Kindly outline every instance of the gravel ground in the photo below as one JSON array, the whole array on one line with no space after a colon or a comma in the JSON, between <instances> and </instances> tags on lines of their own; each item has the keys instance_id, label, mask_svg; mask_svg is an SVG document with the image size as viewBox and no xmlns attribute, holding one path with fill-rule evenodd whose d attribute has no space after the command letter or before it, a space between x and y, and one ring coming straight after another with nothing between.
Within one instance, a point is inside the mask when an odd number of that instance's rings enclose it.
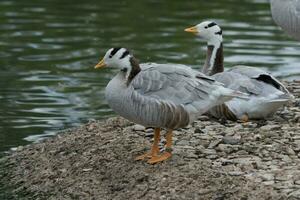
<instances>
[{"instance_id":1,"label":"gravel ground","mask_svg":"<svg viewBox=\"0 0 300 200\"><path fill-rule=\"evenodd\" d=\"M119 117L109 119L105 121L93 121L81 127L64 131L54 137L39 143L21 147L0 161L0 173L2 192L0 199L213 199L217 200L228 199L300 199L300 81L288 82L290 92L297 98L285 108L277 112L275 116L268 120L254 121L243 123L211 119L207 116L203 116L189 127L174 131L173 158L154 166L142 161L134 161L134 157L143 153L149 149L152 141L153 131L131 123Z\"/></svg>"}]
</instances>

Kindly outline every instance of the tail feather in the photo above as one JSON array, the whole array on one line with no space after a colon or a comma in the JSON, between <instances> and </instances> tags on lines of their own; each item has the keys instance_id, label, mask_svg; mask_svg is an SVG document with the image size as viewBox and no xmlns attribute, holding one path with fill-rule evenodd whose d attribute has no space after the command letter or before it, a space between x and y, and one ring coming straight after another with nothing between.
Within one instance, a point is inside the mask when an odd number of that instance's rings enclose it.
<instances>
[{"instance_id":1,"label":"tail feather","mask_svg":"<svg viewBox=\"0 0 300 200\"><path fill-rule=\"evenodd\" d=\"M244 93L243 93L239 91L230 90L232 91L228 94L223 94L222 97L223 97L225 101L223 102L227 101L232 100L230 99L237 98L247 100L249 100L249 96L251 95Z\"/></svg>"}]
</instances>

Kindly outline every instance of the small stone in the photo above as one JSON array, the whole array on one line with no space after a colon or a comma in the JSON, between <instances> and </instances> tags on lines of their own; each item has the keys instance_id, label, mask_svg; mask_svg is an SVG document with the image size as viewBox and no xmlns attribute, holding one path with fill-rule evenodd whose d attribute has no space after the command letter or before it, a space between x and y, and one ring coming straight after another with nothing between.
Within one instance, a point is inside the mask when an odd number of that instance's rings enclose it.
<instances>
[{"instance_id":1,"label":"small stone","mask_svg":"<svg viewBox=\"0 0 300 200\"><path fill-rule=\"evenodd\" d=\"M274 185L275 182L273 181L264 181L263 184L268 185Z\"/></svg>"},{"instance_id":2,"label":"small stone","mask_svg":"<svg viewBox=\"0 0 300 200\"><path fill-rule=\"evenodd\" d=\"M280 125L266 125L261 127L260 126L260 130L264 131L279 130L280 129Z\"/></svg>"},{"instance_id":3,"label":"small stone","mask_svg":"<svg viewBox=\"0 0 300 200\"><path fill-rule=\"evenodd\" d=\"M197 159L198 158L198 154L197 156L194 152L188 152L186 156L188 158Z\"/></svg>"},{"instance_id":4,"label":"small stone","mask_svg":"<svg viewBox=\"0 0 300 200\"><path fill-rule=\"evenodd\" d=\"M154 129L152 128L146 128L145 132L148 133L152 133L153 134L154 133Z\"/></svg>"},{"instance_id":5,"label":"small stone","mask_svg":"<svg viewBox=\"0 0 300 200\"><path fill-rule=\"evenodd\" d=\"M88 124L86 128L88 132L89 132L93 131L96 127L96 124L94 123L90 123L92 124Z\"/></svg>"},{"instance_id":6,"label":"small stone","mask_svg":"<svg viewBox=\"0 0 300 200\"><path fill-rule=\"evenodd\" d=\"M215 192L214 191L213 189L201 189L197 191L199 194L203 195L211 193Z\"/></svg>"},{"instance_id":7,"label":"small stone","mask_svg":"<svg viewBox=\"0 0 300 200\"><path fill-rule=\"evenodd\" d=\"M16 151L22 151L24 148L24 146L18 146L16 149Z\"/></svg>"},{"instance_id":8,"label":"small stone","mask_svg":"<svg viewBox=\"0 0 300 200\"><path fill-rule=\"evenodd\" d=\"M86 168L82 169L83 172L87 172L92 170L92 168Z\"/></svg>"},{"instance_id":9,"label":"small stone","mask_svg":"<svg viewBox=\"0 0 300 200\"><path fill-rule=\"evenodd\" d=\"M214 160L218 158L218 155L207 155L206 158L209 159Z\"/></svg>"},{"instance_id":10,"label":"small stone","mask_svg":"<svg viewBox=\"0 0 300 200\"><path fill-rule=\"evenodd\" d=\"M176 145L181 146L189 146L189 142L185 140L181 140L177 142Z\"/></svg>"},{"instance_id":11,"label":"small stone","mask_svg":"<svg viewBox=\"0 0 300 200\"><path fill-rule=\"evenodd\" d=\"M295 151L292 149L288 147L287 147L286 151L287 149L287 154L290 155L295 155Z\"/></svg>"},{"instance_id":12,"label":"small stone","mask_svg":"<svg viewBox=\"0 0 300 200\"><path fill-rule=\"evenodd\" d=\"M132 128L134 131L145 131L145 127L141 125L135 124L137 125L133 125Z\"/></svg>"},{"instance_id":13,"label":"small stone","mask_svg":"<svg viewBox=\"0 0 300 200\"><path fill-rule=\"evenodd\" d=\"M227 173L230 175L233 176L240 176L244 174L244 172L238 171L232 171Z\"/></svg>"},{"instance_id":14,"label":"small stone","mask_svg":"<svg viewBox=\"0 0 300 200\"><path fill-rule=\"evenodd\" d=\"M215 140L211 142L210 143L208 147L210 149L215 148L222 140L223 139L218 139L216 140Z\"/></svg>"},{"instance_id":15,"label":"small stone","mask_svg":"<svg viewBox=\"0 0 300 200\"><path fill-rule=\"evenodd\" d=\"M204 132L201 130L203 129L197 128L194 130L194 133L199 133L203 134Z\"/></svg>"},{"instance_id":16,"label":"small stone","mask_svg":"<svg viewBox=\"0 0 300 200\"><path fill-rule=\"evenodd\" d=\"M289 199L291 197L297 199L299 199L300 195L300 189L298 190L297 190L293 192L288 195Z\"/></svg>"},{"instance_id":17,"label":"small stone","mask_svg":"<svg viewBox=\"0 0 300 200\"><path fill-rule=\"evenodd\" d=\"M258 141L262 139L261 135L257 134L255 135L254 135L253 139L254 137L254 140Z\"/></svg>"},{"instance_id":18,"label":"small stone","mask_svg":"<svg viewBox=\"0 0 300 200\"><path fill-rule=\"evenodd\" d=\"M274 181L274 174L270 173L266 173L258 175L261 177L263 181L273 181L274 183L273 179Z\"/></svg>"},{"instance_id":19,"label":"small stone","mask_svg":"<svg viewBox=\"0 0 300 200\"><path fill-rule=\"evenodd\" d=\"M209 155L215 155L216 154L216 150L212 149L204 149L203 153Z\"/></svg>"},{"instance_id":20,"label":"small stone","mask_svg":"<svg viewBox=\"0 0 300 200\"><path fill-rule=\"evenodd\" d=\"M150 137L151 139L154 135L154 132L146 132L145 137Z\"/></svg>"},{"instance_id":21,"label":"small stone","mask_svg":"<svg viewBox=\"0 0 300 200\"><path fill-rule=\"evenodd\" d=\"M229 154L232 152L233 152L233 150L232 145L224 144L219 144L217 148L218 150L226 153Z\"/></svg>"},{"instance_id":22,"label":"small stone","mask_svg":"<svg viewBox=\"0 0 300 200\"><path fill-rule=\"evenodd\" d=\"M275 176L275 180L278 181L286 181L290 179L291 178L287 176L289 175L285 174L283 171L279 173Z\"/></svg>"},{"instance_id":23,"label":"small stone","mask_svg":"<svg viewBox=\"0 0 300 200\"><path fill-rule=\"evenodd\" d=\"M226 144L235 145L240 143L240 138L236 137L228 136L224 136L222 140L222 143Z\"/></svg>"},{"instance_id":24,"label":"small stone","mask_svg":"<svg viewBox=\"0 0 300 200\"><path fill-rule=\"evenodd\" d=\"M284 189L288 189L292 187L293 187L293 185L292 181L282 181L275 183L274 188L279 190Z\"/></svg>"}]
</instances>

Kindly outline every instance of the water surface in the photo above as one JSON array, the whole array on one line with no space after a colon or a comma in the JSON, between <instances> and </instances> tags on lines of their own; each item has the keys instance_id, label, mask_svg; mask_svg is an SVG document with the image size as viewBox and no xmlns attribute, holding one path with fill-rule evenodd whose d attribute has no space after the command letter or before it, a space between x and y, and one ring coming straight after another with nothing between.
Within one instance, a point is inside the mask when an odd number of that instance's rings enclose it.
<instances>
[{"instance_id":1,"label":"water surface","mask_svg":"<svg viewBox=\"0 0 300 200\"><path fill-rule=\"evenodd\" d=\"M273 23L269 9L268 0L224 0L212 1L196 0L184 1L166 0L162 1L158 0L128 1L130 0L108 1L91 0L84 2L77 0L33 0L29 1L11 0L1 0L0 5L0 144L0 152L52 135L64 128L76 126L91 119L100 119L114 115L104 100L104 87L116 71L108 69L100 71L92 69L108 48L118 46L131 48L141 62L176 63L189 64L198 69L203 63L205 55L205 44L191 34L185 33L183 29L207 19L215 20L223 29L224 36L225 66L229 67L238 64L244 64L263 68L284 79L294 79L300 77L300 44L287 36Z\"/></svg>"}]
</instances>

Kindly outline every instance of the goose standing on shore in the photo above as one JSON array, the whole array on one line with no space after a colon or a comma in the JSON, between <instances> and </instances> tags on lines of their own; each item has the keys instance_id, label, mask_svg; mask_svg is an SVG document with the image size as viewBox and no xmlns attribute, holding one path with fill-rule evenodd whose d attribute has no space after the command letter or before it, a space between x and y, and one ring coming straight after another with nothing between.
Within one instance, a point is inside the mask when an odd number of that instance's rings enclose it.
<instances>
[{"instance_id":1,"label":"goose standing on shore","mask_svg":"<svg viewBox=\"0 0 300 200\"><path fill-rule=\"evenodd\" d=\"M123 117L133 122L149 127L155 127L154 141L150 152L137 157L136 160L149 159L148 163L153 164L165 160L171 156L172 134L172 130L183 127L194 121L196 117L206 112L210 108L238 96L244 95L231 89L224 88L221 83L217 82L213 79L199 72L185 66L165 64L145 64L140 66L136 58L125 48L111 48L106 53L104 57L94 68L113 67L120 69L118 73L108 84L105 91L105 95L109 105L114 111ZM166 150L163 154L159 155L159 151L160 131L162 127L168 129L166 137Z\"/></svg>"},{"instance_id":2,"label":"goose standing on shore","mask_svg":"<svg viewBox=\"0 0 300 200\"><path fill-rule=\"evenodd\" d=\"M275 113L277 109L288 102L292 97L292 96L281 82L268 73L258 68L246 66L236 66L224 72L223 59L223 43L222 30L215 22L205 21L193 27L185 29L186 32L191 32L204 39L207 43L207 54L206 61L202 70L204 74L211 76L217 81L221 82L227 87L250 95L250 101L236 98L221 105L217 106L210 110L210 113L217 118L227 118L225 119L248 121L248 119L263 119L268 117Z\"/></svg>"},{"instance_id":3,"label":"goose standing on shore","mask_svg":"<svg viewBox=\"0 0 300 200\"><path fill-rule=\"evenodd\" d=\"M300 0L270 0L271 10L272 16L277 25L278 25L288 34L298 40L300 40Z\"/></svg>"}]
</instances>

